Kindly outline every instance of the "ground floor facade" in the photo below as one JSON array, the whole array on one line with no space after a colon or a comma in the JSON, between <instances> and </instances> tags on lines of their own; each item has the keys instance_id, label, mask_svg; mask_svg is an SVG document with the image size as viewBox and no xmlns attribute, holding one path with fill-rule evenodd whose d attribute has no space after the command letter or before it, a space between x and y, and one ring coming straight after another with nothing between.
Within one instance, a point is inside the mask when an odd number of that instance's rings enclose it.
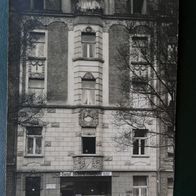
<instances>
[{"instance_id":1,"label":"ground floor facade","mask_svg":"<svg viewBox=\"0 0 196 196\"><path fill-rule=\"evenodd\" d=\"M156 172L119 172L115 171L99 172L84 172L86 171L78 172L73 171L53 172L37 172L32 170L31 172L17 172L17 192L16 196L87 196L85 195L93 196L97 195L98 196L157 196L157 176Z\"/></svg>"}]
</instances>

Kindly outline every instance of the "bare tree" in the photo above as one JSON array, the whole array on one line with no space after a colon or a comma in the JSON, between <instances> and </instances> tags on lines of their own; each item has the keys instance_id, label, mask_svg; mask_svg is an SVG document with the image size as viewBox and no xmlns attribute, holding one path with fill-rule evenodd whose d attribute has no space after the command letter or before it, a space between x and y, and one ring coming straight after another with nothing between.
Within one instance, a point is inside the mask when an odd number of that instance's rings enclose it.
<instances>
[{"instance_id":1,"label":"bare tree","mask_svg":"<svg viewBox=\"0 0 196 196\"><path fill-rule=\"evenodd\" d=\"M177 59L177 42L178 38L177 19L171 17L169 22L160 19L157 24L157 31L156 39L152 42L145 36L134 36L132 27L127 27L131 36L131 40L130 43L123 43L117 47L118 54L116 60L119 65L119 75L121 83L121 92L125 95L126 99L122 99L119 103L120 109L115 114L116 121L114 122L119 126L125 125L127 128L114 138L118 144L127 146L134 145L135 139L133 130L142 129L147 129L146 125L153 119L158 119L161 127L159 131L155 130L149 130L150 135L158 136L165 141L157 145L151 144L148 146L154 148L166 147L174 149L175 147L175 126L176 104L176 91Z\"/></svg>"}]
</instances>

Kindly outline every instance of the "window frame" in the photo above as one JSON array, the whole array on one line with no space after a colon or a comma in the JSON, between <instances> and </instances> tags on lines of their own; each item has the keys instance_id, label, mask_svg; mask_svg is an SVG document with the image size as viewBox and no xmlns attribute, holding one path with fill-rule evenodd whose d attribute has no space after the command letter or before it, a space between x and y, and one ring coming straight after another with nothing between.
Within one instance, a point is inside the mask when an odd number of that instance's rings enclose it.
<instances>
[{"instance_id":1,"label":"window frame","mask_svg":"<svg viewBox=\"0 0 196 196\"><path fill-rule=\"evenodd\" d=\"M44 151L44 127L42 126L28 126L26 127L25 142L25 157L43 157ZM28 129L30 129L31 128L40 128L41 130L41 134L39 135L30 135L29 137L28 133ZM28 153L28 144L29 138L32 138L33 140L33 153ZM36 142L37 138L41 139L41 153L36 153Z\"/></svg>"},{"instance_id":2,"label":"window frame","mask_svg":"<svg viewBox=\"0 0 196 196\"><path fill-rule=\"evenodd\" d=\"M148 130L149 129L134 129L133 132L133 145L132 152L132 156L140 156L138 157L144 156L148 156L147 147L147 142L148 136L147 138ZM145 133L143 137L136 136L136 137L134 136L135 132L137 132L138 131L144 131ZM139 142L135 145L137 145L138 153L135 154L134 151L134 147L135 149L134 144L135 146L134 142L137 141ZM144 145L142 147L142 141L144 141ZM143 151L144 153L141 152Z\"/></svg>"},{"instance_id":3,"label":"window frame","mask_svg":"<svg viewBox=\"0 0 196 196\"><path fill-rule=\"evenodd\" d=\"M97 43L96 38L96 32L81 32L81 42L82 54L82 58L86 58L91 59L96 58L96 47ZM82 39L83 35L87 34L86 35L90 34L88 35L93 35L95 39L93 40L95 41L85 41ZM86 51L84 51L84 46L86 46ZM93 48L91 52L91 47L93 47ZM91 53L92 52L92 56L90 55ZM86 52L86 56L84 55Z\"/></svg>"},{"instance_id":4,"label":"window frame","mask_svg":"<svg viewBox=\"0 0 196 196\"><path fill-rule=\"evenodd\" d=\"M142 192L142 189L146 189L146 195L144 196L148 196L148 176L133 176L133 196L135 196L134 193L134 189L139 190L139 195L137 196L143 196L141 192ZM145 177L146 185L134 185L134 177Z\"/></svg>"},{"instance_id":5,"label":"window frame","mask_svg":"<svg viewBox=\"0 0 196 196\"><path fill-rule=\"evenodd\" d=\"M31 71L31 66L30 62L31 60L38 61L44 61L43 64L43 68L41 69L45 70L43 72L44 75L43 78L37 78L37 80L44 80L44 84L43 93L38 93L38 96L42 95L45 99L47 92L47 58L48 40L48 31L43 29L35 29L28 32L28 37L29 37L31 33L43 33L45 36L44 40L45 46L44 44L44 49L43 54L44 52L44 57L34 56L28 55L30 54L29 49L27 49L26 58L27 58L26 61L26 79L25 84L26 82L25 89L25 94L28 95L32 94L29 89L37 89L35 88L30 88L29 85L30 82L29 81L31 77L32 76L30 76L32 72ZM36 93L32 93L36 95L34 96L37 96ZM36 78L32 78L35 79L36 79ZM38 89L40 89L39 87Z\"/></svg>"},{"instance_id":6,"label":"window frame","mask_svg":"<svg viewBox=\"0 0 196 196\"><path fill-rule=\"evenodd\" d=\"M83 105L96 105L96 79L88 79L82 78L81 84L82 94L81 102ZM92 82L92 83L94 86L94 88L92 87L93 88L89 87L84 87L84 82ZM94 103L90 104L90 100L91 99L88 99L87 97L87 102L89 103L85 103L84 96L84 94L88 97L89 96L89 98L91 98L94 100L91 100L91 101ZM89 94L88 96L84 93L87 93L85 92L89 92ZM93 97L91 97L91 93L92 91L93 93Z\"/></svg>"},{"instance_id":7,"label":"window frame","mask_svg":"<svg viewBox=\"0 0 196 196\"><path fill-rule=\"evenodd\" d=\"M129 9L131 14L139 14L144 15L148 14L147 5L147 0L143 0L143 1L142 5L145 6L144 9L144 13L142 13L142 7L140 12L135 12L134 9L135 6L134 5L135 1L138 1L136 0L129 0L129 4L130 8Z\"/></svg>"},{"instance_id":8,"label":"window frame","mask_svg":"<svg viewBox=\"0 0 196 196\"><path fill-rule=\"evenodd\" d=\"M96 155L97 152L95 151L97 151L96 146L96 136L94 135L89 135L91 136L87 135L82 135L81 140L81 149L82 155ZM83 139L86 138L86 139L89 138L94 138L94 153L88 153L90 152L86 153L84 151L84 147L83 143L84 145L83 141L84 143Z\"/></svg>"}]
</instances>

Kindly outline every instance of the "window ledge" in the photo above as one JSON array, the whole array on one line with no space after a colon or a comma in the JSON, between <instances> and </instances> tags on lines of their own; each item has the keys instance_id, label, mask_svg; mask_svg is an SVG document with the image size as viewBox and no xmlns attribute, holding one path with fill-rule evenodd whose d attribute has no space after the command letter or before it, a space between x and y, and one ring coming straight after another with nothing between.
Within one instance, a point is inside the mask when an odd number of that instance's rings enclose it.
<instances>
[{"instance_id":1,"label":"window ledge","mask_svg":"<svg viewBox=\"0 0 196 196\"><path fill-rule=\"evenodd\" d=\"M41 155L25 155L24 158L43 158L45 156Z\"/></svg>"},{"instance_id":2,"label":"window ledge","mask_svg":"<svg viewBox=\"0 0 196 196\"><path fill-rule=\"evenodd\" d=\"M103 155L91 154L81 154L77 155L72 156L74 157L103 157Z\"/></svg>"},{"instance_id":3,"label":"window ledge","mask_svg":"<svg viewBox=\"0 0 196 196\"><path fill-rule=\"evenodd\" d=\"M28 56L28 60L46 60L46 57L40 57L32 56Z\"/></svg>"},{"instance_id":4,"label":"window ledge","mask_svg":"<svg viewBox=\"0 0 196 196\"><path fill-rule=\"evenodd\" d=\"M104 63L104 60L101 58L89 58L83 57L79 57L77 58L73 58L73 61L81 61L79 60L86 61L98 61L102 63Z\"/></svg>"},{"instance_id":5,"label":"window ledge","mask_svg":"<svg viewBox=\"0 0 196 196\"><path fill-rule=\"evenodd\" d=\"M148 155L132 155L132 158L150 158L150 156Z\"/></svg>"}]
</instances>

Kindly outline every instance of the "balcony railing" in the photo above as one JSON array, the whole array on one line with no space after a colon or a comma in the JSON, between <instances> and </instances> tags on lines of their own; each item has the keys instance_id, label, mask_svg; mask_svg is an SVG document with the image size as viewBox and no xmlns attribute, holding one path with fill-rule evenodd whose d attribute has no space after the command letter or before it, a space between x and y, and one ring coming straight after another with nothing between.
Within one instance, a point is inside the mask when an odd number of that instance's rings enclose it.
<instances>
[{"instance_id":1,"label":"balcony railing","mask_svg":"<svg viewBox=\"0 0 196 196\"><path fill-rule=\"evenodd\" d=\"M103 156L97 155L76 155L78 156L73 156L73 166L75 171L101 171L103 168Z\"/></svg>"},{"instance_id":2,"label":"balcony railing","mask_svg":"<svg viewBox=\"0 0 196 196\"><path fill-rule=\"evenodd\" d=\"M104 1L102 0L74 0L72 6L72 10L74 13L85 14L101 14L103 13L104 5Z\"/></svg>"}]
</instances>

